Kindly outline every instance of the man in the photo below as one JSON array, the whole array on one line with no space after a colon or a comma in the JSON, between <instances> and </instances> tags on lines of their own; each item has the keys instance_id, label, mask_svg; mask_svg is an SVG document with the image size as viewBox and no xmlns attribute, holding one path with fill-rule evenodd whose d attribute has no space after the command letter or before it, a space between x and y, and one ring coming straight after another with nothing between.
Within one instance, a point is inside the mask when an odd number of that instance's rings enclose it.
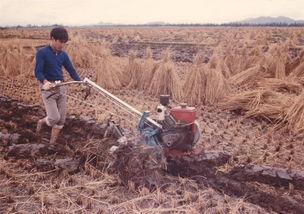
<instances>
[{"instance_id":1,"label":"man","mask_svg":"<svg viewBox=\"0 0 304 214\"><path fill-rule=\"evenodd\" d=\"M50 141L50 143L56 143L58 137L60 132L64 125L66 117L66 87L62 86L54 87L55 85L64 81L64 77L62 69L62 66L67 70L72 79L76 81L80 81L81 80L79 76L73 66L66 52L62 50L64 46L68 40L68 34L66 29L62 27L57 27L52 29L50 33L50 44L38 50L36 54L35 76L41 83L41 93L42 97L45 107L47 116L44 118L39 120L37 124L37 129L36 131L39 136L42 128L45 124L52 127Z\"/></svg>"}]
</instances>

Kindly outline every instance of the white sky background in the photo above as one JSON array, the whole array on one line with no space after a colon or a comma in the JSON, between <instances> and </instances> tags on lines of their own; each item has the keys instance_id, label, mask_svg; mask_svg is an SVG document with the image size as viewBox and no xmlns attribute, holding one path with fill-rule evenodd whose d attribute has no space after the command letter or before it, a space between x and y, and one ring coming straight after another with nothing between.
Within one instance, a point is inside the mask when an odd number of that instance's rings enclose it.
<instances>
[{"instance_id":1,"label":"white sky background","mask_svg":"<svg viewBox=\"0 0 304 214\"><path fill-rule=\"evenodd\" d=\"M161 21L174 24L179 23L213 23L217 24L234 21L239 21L248 18L254 18L260 16L286 16L295 19L300 19L304 20L304 0L0 0L0 26L21 25L49 25L53 24L74 25L96 24L100 22L108 22L118 24L143 24L150 22Z\"/></svg>"}]
</instances>

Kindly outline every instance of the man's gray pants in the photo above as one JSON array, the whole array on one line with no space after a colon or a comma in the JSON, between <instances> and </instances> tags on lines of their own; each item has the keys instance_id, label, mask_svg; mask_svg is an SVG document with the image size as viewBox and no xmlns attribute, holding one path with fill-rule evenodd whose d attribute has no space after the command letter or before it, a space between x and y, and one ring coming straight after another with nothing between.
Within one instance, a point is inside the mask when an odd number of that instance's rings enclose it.
<instances>
[{"instance_id":1,"label":"man's gray pants","mask_svg":"<svg viewBox=\"0 0 304 214\"><path fill-rule=\"evenodd\" d=\"M46 117L46 121L47 125L53 127L53 126L59 129L62 129L64 125L66 118L66 103L67 99L66 92L66 87L64 86L60 86L48 91L41 90L41 93L42 97L45 107L47 116Z\"/></svg>"}]
</instances>

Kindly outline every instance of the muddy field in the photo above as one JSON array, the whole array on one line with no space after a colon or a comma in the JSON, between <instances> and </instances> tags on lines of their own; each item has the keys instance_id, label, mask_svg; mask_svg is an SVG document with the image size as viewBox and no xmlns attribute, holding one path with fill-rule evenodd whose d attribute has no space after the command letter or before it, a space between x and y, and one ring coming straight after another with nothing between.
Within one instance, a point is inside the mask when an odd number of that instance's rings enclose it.
<instances>
[{"instance_id":1,"label":"muddy field","mask_svg":"<svg viewBox=\"0 0 304 214\"><path fill-rule=\"evenodd\" d=\"M288 127L266 117L249 117L241 110L222 110L216 105L199 103L195 105L197 112L197 119L201 128L201 138L195 147L203 151L198 155L187 155L183 157L170 157L155 161L149 147L135 144L138 134L135 129L139 118L131 118L121 112L104 98L96 93L92 93L87 96L75 86L68 87L69 116L57 145L49 145L50 128L46 127L40 137L35 135L36 122L45 115L37 84L31 73L21 74L14 70L14 76L6 75L11 70L6 70L0 84L0 213L304 213L304 155L303 132L295 133ZM139 61L146 65L145 56L147 48L151 48L153 60L160 64L163 50L170 49L171 59L180 82L184 84L197 53L204 53L199 62L205 64L209 62L218 43L228 44L228 39L233 39L237 48L245 45L249 51L258 46L265 54L271 45L286 41L290 35L297 39L295 43L289 46L287 53L291 60L300 57L304 39L297 37L299 30L295 29L293 34L287 29L260 29L267 37L262 38L251 29L178 29L147 28L140 29L71 29L72 41L68 43L67 49L78 43L80 59L72 48L71 54L81 76L90 78L98 83L97 68L90 67L90 57L86 58L88 47L95 51L90 44L100 44L100 40L108 42L107 47L113 57L110 62L112 74L128 66L128 55L131 50L135 50ZM13 41L22 48L19 57L26 53L27 59L33 60L34 51L48 42L46 29L0 30L1 43L7 45ZM153 117L159 96L141 88L131 88L127 84L108 90L140 111L150 110ZM117 137L106 130L111 119L130 134L128 144L111 154L110 149L113 145L118 146ZM80 32L88 39L89 43L76 42ZM247 89L248 85L232 88L237 92ZM175 106L184 100L171 99L171 105ZM32 72L34 63L22 66ZM284 93L298 90L298 88L291 90L284 85Z\"/></svg>"},{"instance_id":2,"label":"muddy field","mask_svg":"<svg viewBox=\"0 0 304 214\"><path fill-rule=\"evenodd\" d=\"M297 182L275 178L263 177L243 179L246 173L229 170L238 164L259 163L251 153L242 151L247 146L246 141L236 142L224 140L221 135L209 134L205 131L202 132L203 136L199 146L203 146L209 151L213 148L234 153L228 163L215 171L217 167L207 162L201 162L191 157L169 162L167 170L154 168L155 172L148 174L146 169L142 169L149 177L144 176L139 179L132 174L132 169L136 167L130 157L141 152L132 149L132 154L125 148L118 158L123 158L123 166L108 168L109 164L116 158L109 153L110 146L117 144L114 136L103 137L107 125L89 119L71 115L68 120L58 144L54 146L48 144L49 128L44 130L42 138L37 138L34 132L37 120L44 115L43 110L40 106L24 104L6 97L2 96L0 113L1 117L1 134L11 134L11 138L1 139L1 185L0 198L2 206L1 213L12 212L32 212L59 213L80 212L122 213L126 212L197 213L203 212L210 213L216 212L225 213L233 212L240 213L303 213L303 196L304 181ZM237 115L225 112L217 112L210 109L202 109L200 113L204 116L206 122L217 115L223 119L219 123L227 126L230 120L237 124L240 119ZM258 121L243 120L242 131L248 134L258 134L265 139L267 135L267 130L257 129L261 126ZM228 130L227 137L232 139L234 134ZM285 148L293 151L288 143ZM18 134L18 138L14 138L13 134ZM126 170L123 175L119 171ZM259 148L264 151L268 148ZM32 146L27 148L21 146ZM261 162L265 164L266 159ZM281 164L285 169L286 165Z\"/></svg>"}]
</instances>

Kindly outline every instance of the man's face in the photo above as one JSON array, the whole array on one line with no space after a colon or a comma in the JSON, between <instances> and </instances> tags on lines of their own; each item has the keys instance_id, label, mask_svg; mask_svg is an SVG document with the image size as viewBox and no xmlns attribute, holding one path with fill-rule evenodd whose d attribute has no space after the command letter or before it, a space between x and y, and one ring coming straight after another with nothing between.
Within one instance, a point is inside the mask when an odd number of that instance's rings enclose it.
<instances>
[{"instance_id":1,"label":"man's face","mask_svg":"<svg viewBox=\"0 0 304 214\"><path fill-rule=\"evenodd\" d=\"M51 41L51 45L54 50L57 51L61 51L64 47L66 43L66 41L62 41L53 39Z\"/></svg>"}]
</instances>

